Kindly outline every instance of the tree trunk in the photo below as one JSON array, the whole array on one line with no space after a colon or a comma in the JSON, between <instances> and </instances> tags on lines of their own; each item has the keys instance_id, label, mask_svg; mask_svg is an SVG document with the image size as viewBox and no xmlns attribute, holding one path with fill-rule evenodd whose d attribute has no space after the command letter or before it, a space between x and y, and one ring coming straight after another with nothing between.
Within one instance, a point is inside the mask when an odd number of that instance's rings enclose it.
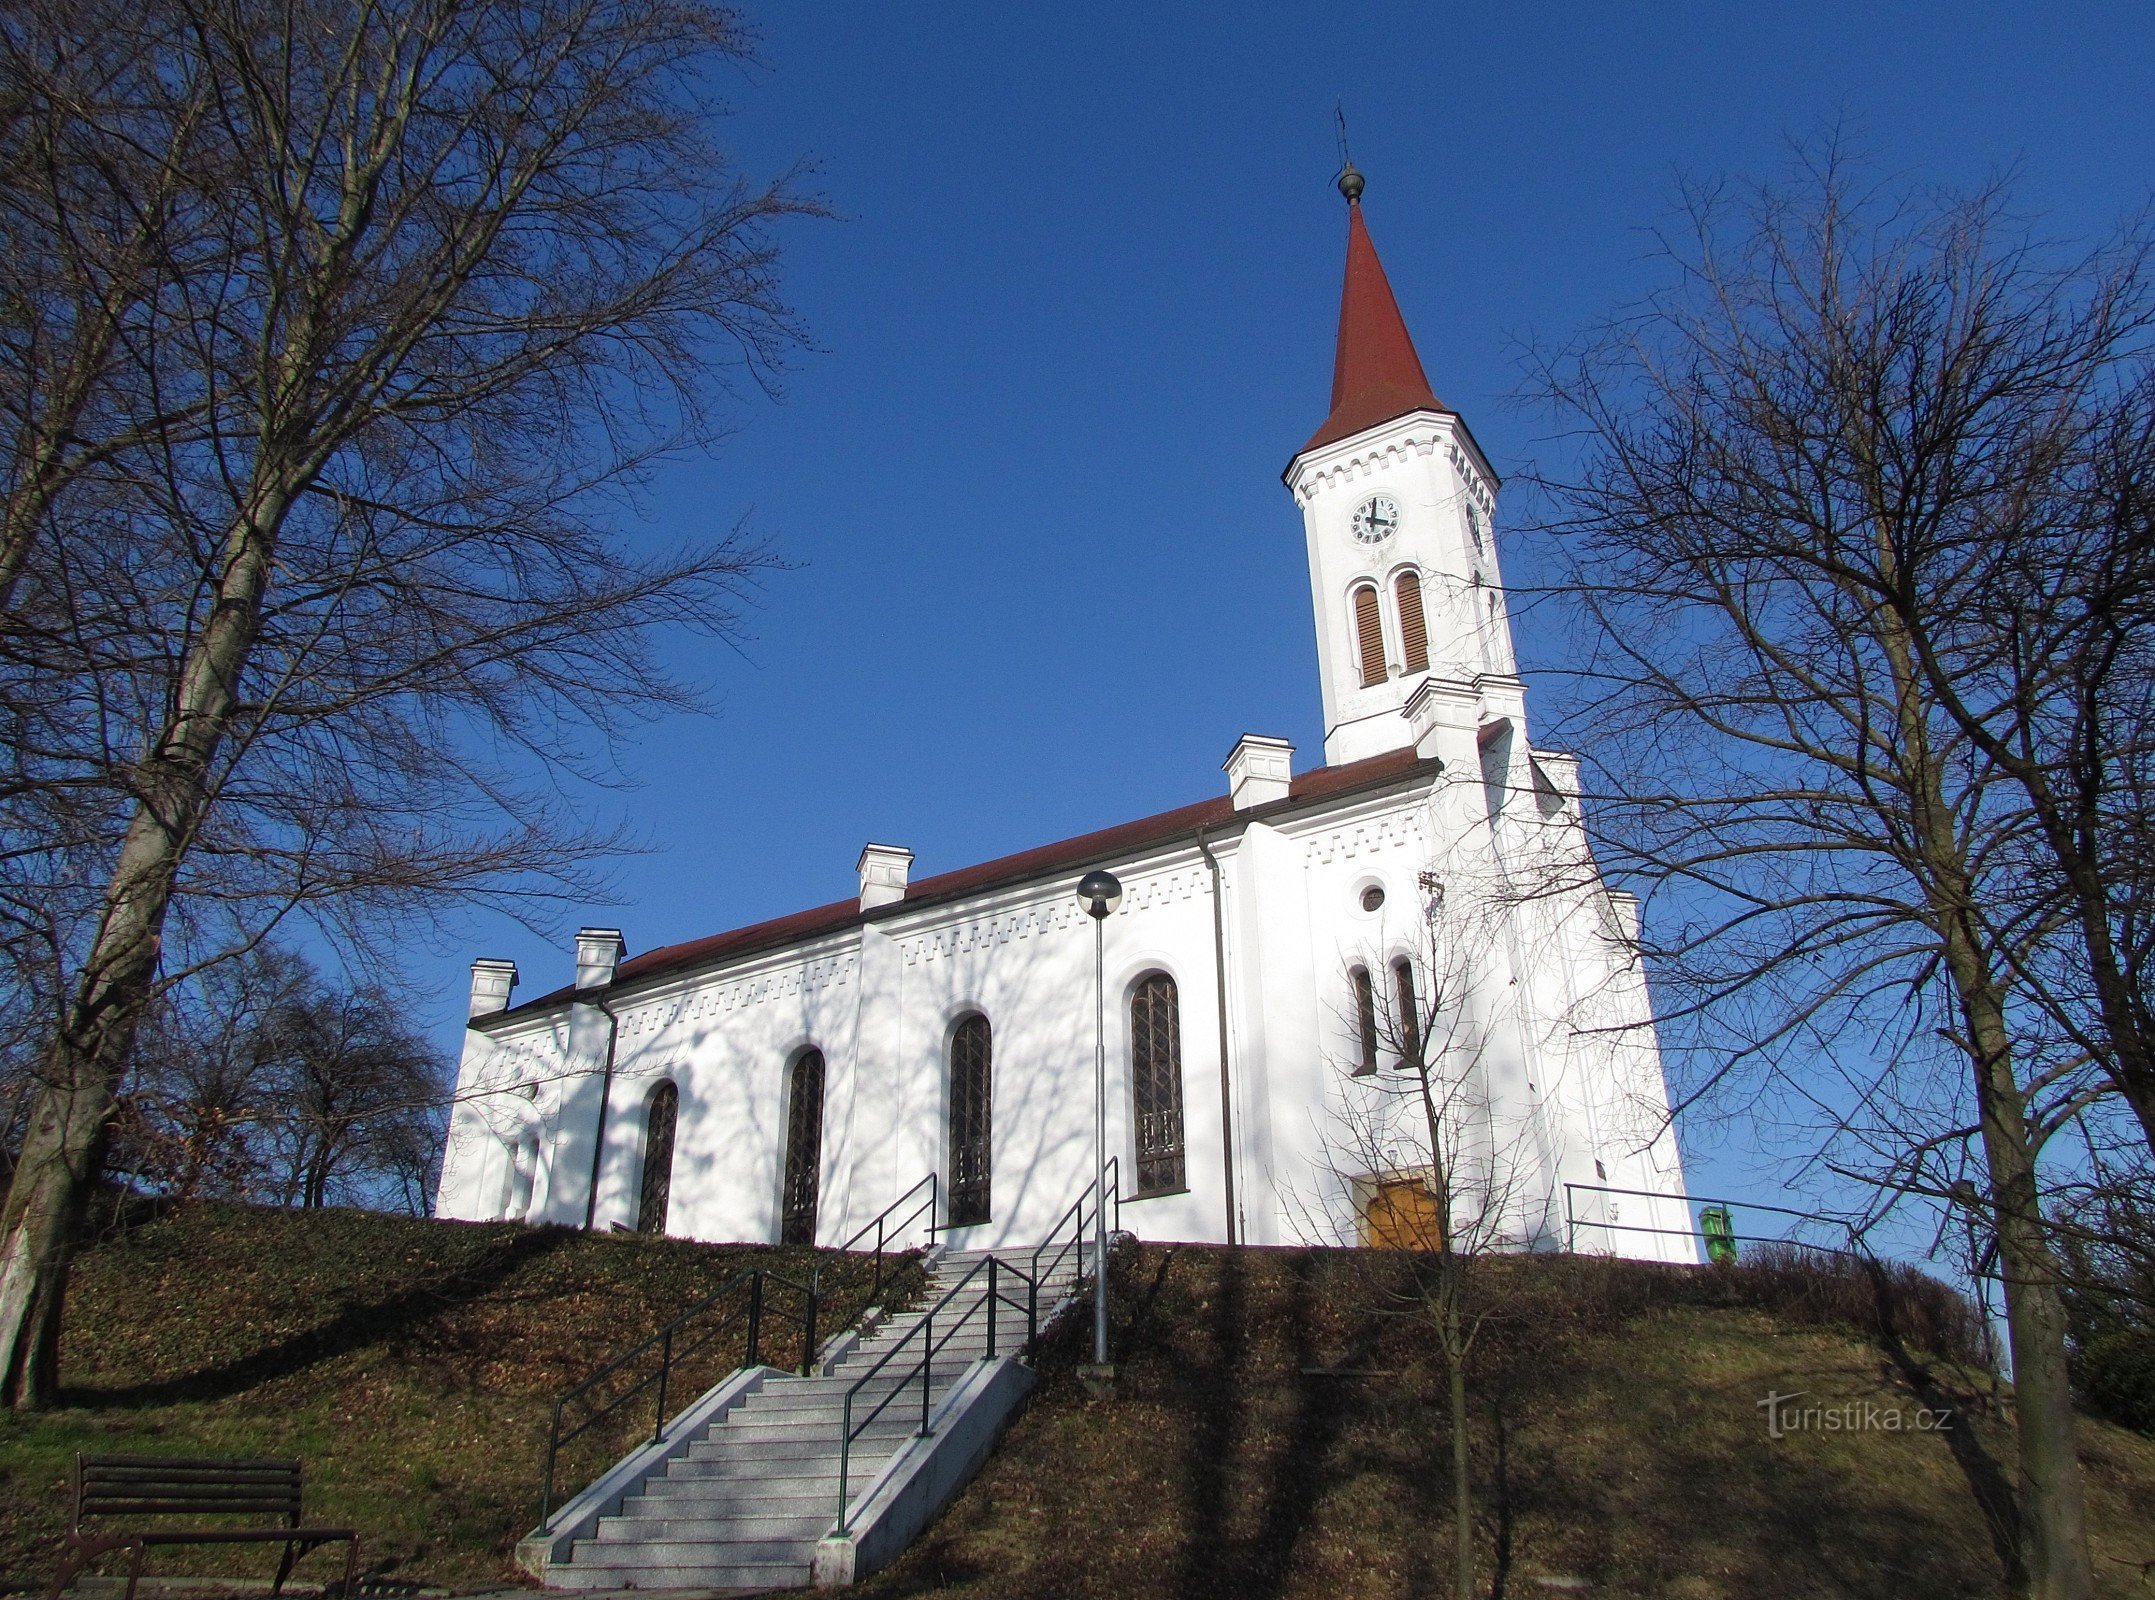
<instances>
[{"instance_id":1,"label":"tree trunk","mask_svg":"<svg viewBox=\"0 0 2155 1600\"><path fill-rule=\"evenodd\" d=\"M93 1180L104 1149L113 1106L110 1084L65 1060L48 1061L45 1084L38 1093L0 1223L0 1365L0 1396L26 1408L49 1404L57 1392L60 1315L73 1243L82 1227ZM72 1041L64 1037L54 1042L51 1056L64 1057Z\"/></svg>"},{"instance_id":2,"label":"tree trunk","mask_svg":"<svg viewBox=\"0 0 2155 1600\"><path fill-rule=\"evenodd\" d=\"M1931 747L1926 696L1911 641L1898 619L1886 613L1876 627L1895 692L1900 768L1922 889L1965 1029L1979 1119L1980 1138L1991 1185L2017 1402L2016 1436L2022 1553L2032 1600L2091 1600L2093 1585L2066 1347L2066 1323L2058 1269L2042 1210L2037 1157L2016 1072L2004 999L1978 917L1975 878L1953 808L1946 801L1940 759ZM1890 542L1880 545L1881 571L1896 571ZM1880 526L1887 525L1886 502L1879 497Z\"/></svg>"},{"instance_id":3,"label":"tree trunk","mask_svg":"<svg viewBox=\"0 0 2155 1600\"><path fill-rule=\"evenodd\" d=\"M1474 1538L1467 1416L1466 1356L1460 1347L1457 1305L1448 1310L1449 1325L1445 1334L1451 1418L1451 1446L1454 1511L1454 1578L1455 1600L1473 1600L1475 1571Z\"/></svg>"},{"instance_id":4,"label":"tree trunk","mask_svg":"<svg viewBox=\"0 0 2155 1600\"><path fill-rule=\"evenodd\" d=\"M0 1401L32 1410L52 1402L64 1286L80 1222L101 1157L115 1096L154 979L162 931L180 866L210 800L213 761L229 724L240 674L256 639L274 536L290 496L259 497L250 515L236 519L226 539L227 558L213 609L181 672L174 717L141 768L142 793L104 898L101 918L66 1017L45 1055L45 1076L32 1112L31 1132L0 1213Z\"/></svg>"},{"instance_id":5,"label":"tree trunk","mask_svg":"<svg viewBox=\"0 0 2155 1600\"><path fill-rule=\"evenodd\" d=\"M1977 1005L1964 1005L1979 1056L1977 1071L1983 1145L1993 1193L2016 1399L2019 1492L2025 1563L2034 1600L2086 1600L2093 1592L2084 1496L2066 1348L2067 1325L2057 1266L2042 1215L2035 1160L2030 1152L2021 1095L2003 1051L2003 1024L1990 991L1982 990Z\"/></svg>"}]
</instances>

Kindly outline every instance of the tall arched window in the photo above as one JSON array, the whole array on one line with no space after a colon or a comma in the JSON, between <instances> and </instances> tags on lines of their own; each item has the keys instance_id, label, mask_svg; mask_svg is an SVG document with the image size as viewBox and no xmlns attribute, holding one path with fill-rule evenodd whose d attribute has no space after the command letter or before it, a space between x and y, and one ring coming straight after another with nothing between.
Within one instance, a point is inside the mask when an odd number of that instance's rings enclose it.
<instances>
[{"instance_id":1,"label":"tall arched window","mask_svg":"<svg viewBox=\"0 0 2155 1600\"><path fill-rule=\"evenodd\" d=\"M1353 1075L1365 1075L1376 1071L1378 1056L1377 1012L1371 975L1365 968L1358 966L1350 971L1357 1019L1359 1056Z\"/></svg>"},{"instance_id":2,"label":"tall arched window","mask_svg":"<svg viewBox=\"0 0 2155 1600\"><path fill-rule=\"evenodd\" d=\"M1131 1001L1132 1082L1136 1145L1136 1191L1139 1196L1179 1191L1186 1187L1183 1105L1177 988L1171 976L1155 972L1139 982Z\"/></svg>"},{"instance_id":3,"label":"tall arched window","mask_svg":"<svg viewBox=\"0 0 2155 1600\"><path fill-rule=\"evenodd\" d=\"M1387 676L1378 591L1372 584L1362 584L1353 589L1352 602L1361 685L1367 687L1383 683Z\"/></svg>"},{"instance_id":4,"label":"tall arched window","mask_svg":"<svg viewBox=\"0 0 2155 1600\"><path fill-rule=\"evenodd\" d=\"M669 1081L658 1086L649 1103L636 1225L636 1229L644 1234L664 1234L666 1226L679 1097L676 1085Z\"/></svg>"},{"instance_id":5,"label":"tall arched window","mask_svg":"<svg viewBox=\"0 0 2155 1600\"><path fill-rule=\"evenodd\" d=\"M986 1017L976 1014L962 1019L953 1035L951 1047L949 1196L948 1225L954 1229L990 1220L992 1073L991 1029Z\"/></svg>"},{"instance_id":6,"label":"tall arched window","mask_svg":"<svg viewBox=\"0 0 2155 1600\"><path fill-rule=\"evenodd\" d=\"M1408 675L1428 670L1427 632L1418 573L1408 570L1400 573L1395 581L1395 596L1400 627L1403 667Z\"/></svg>"},{"instance_id":7,"label":"tall arched window","mask_svg":"<svg viewBox=\"0 0 2155 1600\"><path fill-rule=\"evenodd\" d=\"M790 1073L788 1122L782 1200L781 1245L814 1245L818 1196L825 1059L819 1050L808 1049L795 1060Z\"/></svg>"},{"instance_id":8,"label":"tall arched window","mask_svg":"<svg viewBox=\"0 0 2155 1600\"><path fill-rule=\"evenodd\" d=\"M1422 1064L1422 1034L1411 964L1405 957L1395 959L1392 965L1394 996L1399 1033L1403 1069L1419 1071Z\"/></svg>"}]
</instances>

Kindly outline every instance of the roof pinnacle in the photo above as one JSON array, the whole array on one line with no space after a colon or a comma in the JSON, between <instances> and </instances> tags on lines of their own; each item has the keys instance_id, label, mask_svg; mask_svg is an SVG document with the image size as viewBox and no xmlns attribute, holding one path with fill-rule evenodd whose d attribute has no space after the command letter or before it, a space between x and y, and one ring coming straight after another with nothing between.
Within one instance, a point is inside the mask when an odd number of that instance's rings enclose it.
<instances>
[{"instance_id":1,"label":"roof pinnacle","mask_svg":"<svg viewBox=\"0 0 2155 1600\"><path fill-rule=\"evenodd\" d=\"M1341 169L1337 179L1338 188L1350 205L1357 205L1365 187L1364 177L1353 165L1349 154L1347 132L1343 104L1336 104L1335 111L1341 160Z\"/></svg>"},{"instance_id":2,"label":"roof pinnacle","mask_svg":"<svg viewBox=\"0 0 2155 1600\"><path fill-rule=\"evenodd\" d=\"M1348 239L1330 410L1326 422L1302 449L1305 453L1417 410L1448 411L1433 393L1371 239L1360 203L1365 179L1346 157L1343 119L1341 126L1342 166L1337 185L1349 204Z\"/></svg>"}]
</instances>

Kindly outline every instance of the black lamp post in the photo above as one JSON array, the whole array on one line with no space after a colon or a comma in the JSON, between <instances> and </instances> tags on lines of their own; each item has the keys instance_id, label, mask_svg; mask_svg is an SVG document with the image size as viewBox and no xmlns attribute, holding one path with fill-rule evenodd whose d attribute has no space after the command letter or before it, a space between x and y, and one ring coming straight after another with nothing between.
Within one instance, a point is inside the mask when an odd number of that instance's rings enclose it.
<instances>
[{"instance_id":1,"label":"black lamp post","mask_svg":"<svg viewBox=\"0 0 2155 1600\"><path fill-rule=\"evenodd\" d=\"M1105 1111L1104 952L1104 921L1121 904L1122 886L1112 873L1099 869L1084 875L1077 887L1077 896L1096 926L1096 1091L1095 1236L1095 1366L1104 1369L1108 1363L1107 1265Z\"/></svg>"}]
</instances>

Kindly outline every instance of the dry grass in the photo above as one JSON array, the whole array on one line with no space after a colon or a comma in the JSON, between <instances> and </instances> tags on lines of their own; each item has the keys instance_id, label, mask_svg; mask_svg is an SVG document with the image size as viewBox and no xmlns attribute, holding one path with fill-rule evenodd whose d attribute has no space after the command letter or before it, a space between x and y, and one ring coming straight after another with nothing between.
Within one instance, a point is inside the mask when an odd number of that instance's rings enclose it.
<instances>
[{"instance_id":1,"label":"dry grass","mask_svg":"<svg viewBox=\"0 0 2155 1600\"><path fill-rule=\"evenodd\" d=\"M1850 1281L1803 1282L1799 1263L1774 1262L1757 1272L1650 1268L1595 1260L1538 1258L1489 1262L1479 1292L1500 1307L1474 1377L1472 1429L1480 1509L1483 1593L1505 1597L1578 1591L1542 1580L1579 1580L1597 1595L1645 1597L1988 1596L2005 1592L1983 1501L2010 1472L2006 1430L1986 1413L1983 1377L1900 1342L1898 1355L1844 1318L1875 1318L1876 1294ZM1074 1373L1090 1326L1068 1328L1032 1404L975 1484L899 1565L870 1584L868 1600L927 1594L1117 1600L1349 1600L1449 1592L1448 1439L1441 1364L1419 1324L1383 1314L1397 1259L1371 1253L1146 1246L1117 1262L1115 1334L1120 1390L1111 1401L1088 1403ZM2090 1423L2087 1453L2103 1594L2146 1596L2135 1564L2155 1557L2155 1442ZM1868 1403L1911 1420L1918 1405L1954 1407L1957 1432L1765 1433L1757 1401L1769 1391L1807 1391L1806 1404ZM1901 1281L1884 1298L1903 1323L1927 1318L1949 1344L1964 1325L1933 1287Z\"/></svg>"},{"instance_id":2,"label":"dry grass","mask_svg":"<svg viewBox=\"0 0 2155 1600\"><path fill-rule=\"evenodd\" d=\"M64 1525L73 1452L299 1456L306 1465L310 1519L360 1528L364 1570L403 1581L466 1587L522 1582L509 1552L534 1521L551 1397L751 1263L804 1278L809 1253L499 1224L435 1223L346 1211L298 1212L206 1205L135 1226L87 1251L74 1271L62 1348L64 1405L40 1416L0 1415L0 1586L23 1585L52 1570ZM275 1550L213 1547L158 1552L153 1571L268 1576ZM575 1488L651 1420L642 1401L613 1428L586 1436L561 1475ZM824 1254L825 1282L835 1293L825 1332L856 1314L866 1283L857 1262ZM674 1392L682 1402L741 1359L739 1335L717 1342ZM766 1345L766 1360L795 1358L775 1320ZM328 1576L332 1557L312 1558L300 1578Z\"/></svg>"},{"instance_id":3,"label":"dry grass","mask_svg":"<svg viewBox=\"0 0 2155 1600\"><path fill-rule=\"evenodd\" d=\"M1472 1420L1484 1593L1503 1598L1562 1592L1537 1580L1580 1579L1605 1596L1856 1596L1890 1600L2002 1594L1997 1543L1984 1509L2010 1478L2009 1437L1968 1357L1978 1330L1935 1284L1774 1258L1732 1272L1545 1257L1481 1263L1477 1293L1498 1310L1478 1354ZM63 1520L65 1471L74 1449L301 1455L321 1514L362 1528L368 1569L400 1580L470 1588L519 1581L508 1552L530 1525L549 1396L749 1260L802 1268L800 1254L533 1229L215 1207L154 1220L87 1253L78 1271L63 1355L69 1405L41 1418L0 1417L0 1572L19 1585L48 1570ZM977 1482L865 1600L943 1592L983 1600L1356 1599L1442 1593L1449 1567L1442 1367L1418 1323L1389 1314L1403 1259L1390 1253L1145 1246L1120 1255L1114 1279L1119 1395L1089 1404L1076 1377L1090 1322L1077 1318L1042 1360L1043 1386ZM2147 1597L2137 1564L2155 1559L2155 1440L2090 1423L2084 1437L2104 1594ZM1767 1391L1806 1391L1806 1404L1954 1407L1955 1431L1765 1434L1757 1402ZM161 1553L156 1570L266 1574L263 1551Z\"/></svg>"}]
</instances>

